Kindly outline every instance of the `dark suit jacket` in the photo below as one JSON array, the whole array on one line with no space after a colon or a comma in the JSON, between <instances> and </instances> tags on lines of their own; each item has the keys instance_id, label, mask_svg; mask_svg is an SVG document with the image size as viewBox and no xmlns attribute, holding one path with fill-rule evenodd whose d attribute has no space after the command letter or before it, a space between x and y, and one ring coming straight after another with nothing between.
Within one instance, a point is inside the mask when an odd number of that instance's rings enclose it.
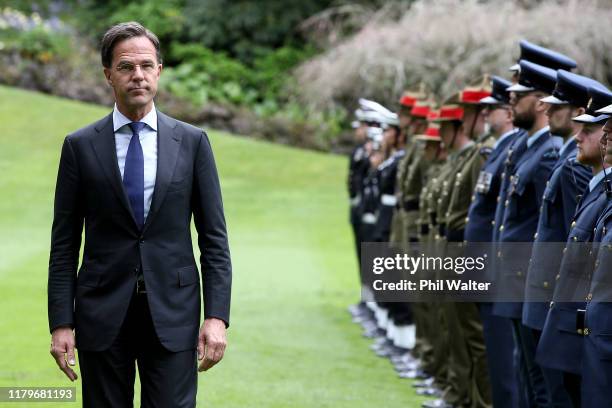
<instances>
[{"instance_id":1,"label":"dark suit jacket","mask_svg":"<svg viewBox=\"0 0 612 408\"><path fill-rule=\"evenodd\" d=\"M50 331L60 326L74 326L77 349L100 351L108 348L118 333L133 293L138 272L142 268L154 327L161 343L172 352L196 347L201 311L199 275L193 253L190 226L192 213L198 234L203 286L204 316L220 318L229 324L231 280L231 263L218 176L209 140L202 130L158 112L158 157L156 181L150 210L142 231L137 226L122 182L117 160L112 115L67 136L63 144L56 187L49 267L48 292L48 310ZM77 276L77 271L83 226L85 230L85 242L82 262Z\"/></svg>"}]
</instances>

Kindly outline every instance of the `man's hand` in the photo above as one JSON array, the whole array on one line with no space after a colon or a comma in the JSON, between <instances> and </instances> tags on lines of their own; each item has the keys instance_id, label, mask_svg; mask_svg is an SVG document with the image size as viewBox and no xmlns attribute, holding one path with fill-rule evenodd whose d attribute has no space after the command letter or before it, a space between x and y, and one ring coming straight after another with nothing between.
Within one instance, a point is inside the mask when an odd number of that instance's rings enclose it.
<instances>
[{"instance_id":1,"label":"man's hand","mask_svg":"<svg viewBox=\"0 0 612 408\"><path fill-rule=\"evenodd\" d=\"M202 360L197 371L206 371L220 361L223 357L225 349L227 344L225 323L221 320L216 318L209 318L204 320L199 332L198 343L198 360Z\"/></svg>"},{"instance_id":2,"label":"man's hand","mask_svg":"<svg viewBox=\"0 0 612 408\"><path fill-rule=\"evenodd\" d=\"M60 327L55 329L52 333L51 348L50 352L56 361L59 367L71 381L75 381L78 377L74 370L69 366L75 366L76 362L74 348L75 350L75 343L73 331L70 327Z\"/></svg>"}]
</instances>

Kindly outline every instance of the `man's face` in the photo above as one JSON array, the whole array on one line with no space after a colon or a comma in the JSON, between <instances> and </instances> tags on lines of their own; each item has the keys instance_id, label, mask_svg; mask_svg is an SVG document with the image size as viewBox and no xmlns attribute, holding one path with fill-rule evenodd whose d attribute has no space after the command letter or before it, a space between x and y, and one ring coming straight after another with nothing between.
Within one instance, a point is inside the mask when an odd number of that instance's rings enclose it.
<instances>
[{"instance_id":1,"label":"man's face","mask_svg":"<svg viewBox=\"0 0 612 408\"><path fill-rule=\"evenodd\" d=\"M565 105L549 104L547 111L547 115L549 119L550 133L566 138L570 136L574 130L572 118L574 115L574 109L569 105Z\"/></svg>"},{"instance_id":2,"label":"man's face","mask_svg":"<svg viewBox=\"0 0 612 408\"><path fill-rule=\"evenodd\" d=\"M417 117L413 117L410 126L409 131L411 135L417 135L422 134L426 131L427 127L427 121L425 118Z\"/></svg>"},{"instance_id":3,"label":"man's face","mask_svg":"<svg viewBox=\"0 0 612 408\"><path fill-rule=\"evenodd\" d=\"M360 126L355 129L355 141L358 143L362 143L366 140L367 134L367 124L363 122L360 122Z\"/></svg>"},{"instance_id":4,"label":"man's face","mask_svg":"<svg viewBox=\"0 0 612 408\"><path fill-rule=\"evenodd\" d=\"M107 79L112 86L117 104L128 109L137 109L145 107L151 103L157 91L158 82L162 68L158 60L155 47L147 37L142 36L123 40L116 44L113 50L113 56L110 68L104 68L104 72Z\"/></svg>"},{"instance_id":5,"label":"man's face","mask_svg":"<svg viewBox=\"0 0 612 408\"><path fill-rule=\"evenodd\" d=\"M397 138L399 134L398 130L395 127L391 126L384 130L383 135L383 140L382 145L385 152L387 152L396 145Z\"/></svg>"},{"instance_id":6,"label":"man's face","mask_svg":"<svg viewBox=\"0 0 612 408\"><path fill-rule=\"evenodd\" d=\"M612 165L612 117L604 125L602 130L605 137L604 142L605 140L605 156L604 160L607 164Z\"/></svg>"},{"instance_id":7,"label":"man's face","mask_svg":"<svg viewBox=\"0 0 612 408\"><path fill-rule=\"evenodd\" d=\"M530 129L534 126L536 118L535 110L537 99L537 94L534 92L510 92L510 102L512 107L513 117L514 126L524 129Z\"/></svg>"},{"instance_id":8,"label":"man's face","mask_svg":"<svg viewBox=\"0 0 612 408\"><path fill-rule=\"evenodd\" d=\"M401 105L398 114L399 124L400 128L405 129L409 127L411 123L412 119L412 117L410 114L411 108Z\"/></svg>"},{"instance_id":9,"label":"man's face","mask_svg":"<svg viewBox=\"0 0 612 408\"><path fill-rule=\"evenodd\" d=\"M585 124L576 136L577 146L578 150L577 159L580 163L591 166L599 164L601 160L601 155L606 147L600 143L601 139L604 134L604 131L601 124Z\"/></svg>"},{"instance_id":10,"label":"man's face","mask_svg":"<svg viewBox=\"0 0 612 408\"><path fill-rule=\"evenodd\" d=\"M435 159L438 154L440 146L440 143L435 141L426 141L424 146L423 153L425 160L430 161L436 160Z\"/></svg>"},{"instance_id":11,"label":"man's face","mask_svg":"<svg viewBox=\"0 0 612 408\"><path fill-rule=\"evenodd\" d=\"M446 149L452 151L453 147L452 144L454 144L456 138L457 130L453 122L451 121L444 121L440 123L440 128L439 132L443 144Z\"/></svg>"},{"instance_id":12,"label":"man's face","mask_svg":"<svg viewBox=\"0 0 612 408\"><path fill-rule=\"evenodd\" d=\"M506 105L493 105L485 110L485 120L494 134L500 136L502 132L505 127L512 119L512 113L510 108Z\"/></svg>"},{"instance_id":13,"label":"man's face","mask_svg":"<svg viewBox=\"0 0 612 408\"><path fill-rule=\"evenodd\" d=\"M465 105L464 110L463 123L465 127L465 132L471 132L467 137L476 138L484 132L484 125L485 123L483 110L477 105Z\"/></svg>"}]
</instances>

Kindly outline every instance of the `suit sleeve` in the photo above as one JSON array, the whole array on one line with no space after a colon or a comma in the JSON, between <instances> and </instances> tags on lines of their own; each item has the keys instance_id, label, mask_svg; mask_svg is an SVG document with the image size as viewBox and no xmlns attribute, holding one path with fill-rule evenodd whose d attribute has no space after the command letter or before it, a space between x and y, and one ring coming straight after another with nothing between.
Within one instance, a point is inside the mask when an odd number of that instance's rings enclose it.
<instances>
[{"instance_id":1,"label":"suit sleeve","mask_svg":"<svg viewBox=\"0 0 612 408\"><path fill-rule=\"evenodd\" d=\"M51 243L48 276L48 311L49 327L51 332L56 328L62 326L74 327L73 312L77 271L84 218L80 203L79 188L80 179L78 165L75 153L69 137L65 137L62 149L55 192L54 207L54 215L51 236Z\"/></svg>"},{"instance_id":2,"label":"suit sleeve","mask_svg":"<svg viewBox=\"0 0 612 408\"><path fill-rule=\"evenodd\" d=\"M201 254L200 258L203 284L204 314L205 318L215 317L223 320L229 327L229 319L231 295L232 269L220 186L216 167L210 143L206 134L202 132L197 150L194 174L194 186L192 200L195 226L198 233L198 244Z\"/></svg>"}]
</instances>

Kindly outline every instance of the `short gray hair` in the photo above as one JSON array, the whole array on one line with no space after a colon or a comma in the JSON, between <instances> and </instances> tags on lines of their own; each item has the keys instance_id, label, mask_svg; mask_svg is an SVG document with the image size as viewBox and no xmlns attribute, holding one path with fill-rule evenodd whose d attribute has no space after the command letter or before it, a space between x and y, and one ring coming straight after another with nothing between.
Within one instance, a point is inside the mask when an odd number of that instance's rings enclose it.
<instances>
[{"instance_id":1,"label":"short gray hair","mask_svg":"<svg viewBox=\"0 0 612 408\"><path fill-rule=\"evenodd\" d=\"M106 68L110 68L112 64L113 50L117 43L124 40L137 37L145 37L151 41L155 48L158 62L162 63L160 48L160 43L158 37L152 32L139 23L134 21L121 23L109 28L104 35L101 42L101 59L102 65Z\"/></svg>"}]
</instances>

